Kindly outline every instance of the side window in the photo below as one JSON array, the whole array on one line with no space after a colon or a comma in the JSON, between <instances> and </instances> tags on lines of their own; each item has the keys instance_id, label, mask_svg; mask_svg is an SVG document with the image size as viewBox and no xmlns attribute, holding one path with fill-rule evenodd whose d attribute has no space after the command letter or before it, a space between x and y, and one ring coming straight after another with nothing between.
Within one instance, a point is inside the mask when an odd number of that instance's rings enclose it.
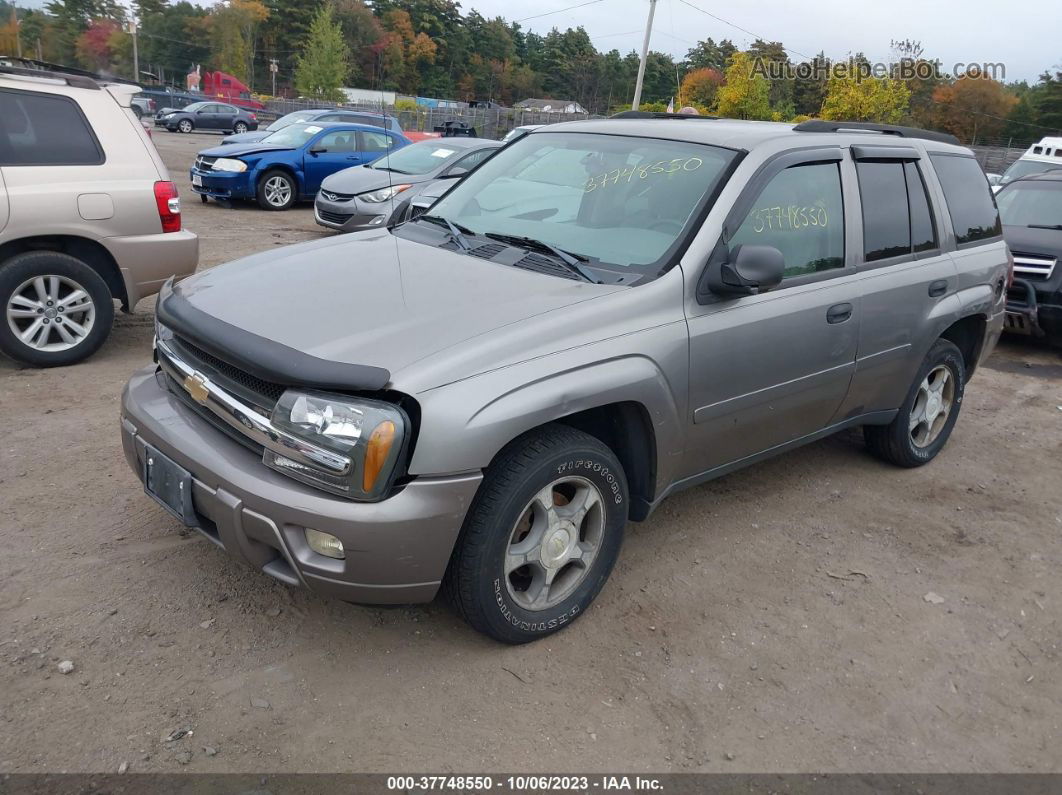
<instances>
[{"instance_id":1,"label":"side window","mask_svg":"<svg viewBox=\"0 0 1062 795\"><path fill-rule=\"evenodd\" d=\"M844 216L839 163L831 162L792 166L775 175L760 193L753 207L729 242L731 249L740 244L773 246L783 253L785 265L785 279L844 267Z\"/></svg>"},{"instance_id":2,"label":"side window","mask_svg":"<svg viewBox=\"0 0 1062 795\"><path fill-rule=\"evenodd\" d=\"M931 159L941 184L958 243L962 244L1001 236L1002 230L999 215L992 192L981 168L973 157L952 155L932 154Z\"/></svg>"},{"instance_id":3,"label":"side window","mask_svg":"<svg viewBox=\"0 0 1062 795\"><path fill-rule=\"evenodd\" d=\"M911 218L911 227L912 249L916 253L935 249L939 246L934 222L926 188L918 166L914 161L909 161L904 164Z\"/></svg>"},{"instance_id":4,"label":"side window","mask_svg":"<svg viewBox=\"0 0 1062 795\"><path fill-rule=\"evenodd\" d=\"M496 151L494 148L487 148L469 154L460 159L447 170L447 174L462 174L471 170Z\"/></svg>"},{"instance_id":5,"label":"side window","mask_svg":"<svg viewBox=\"0 0 1062 795\"><path fill-rule=\"evenodd\" d=\"M348 119L345 115L335 114L328 114L316 118L315 121L324 122L335 122L344 121Z\"/></svg>"},{"instance_id":6,"label":"side window","mask_svg":"<svg viewBox=\"0 0 1062 795\"><path fill-rule=\"evenodd\" d=\"M911 253L910 219L906 181L903 161L865 161L856 163L863 218L865 261L871 262Z\"/></svg>"},{"instance_id":7,"label":"side window","mask_svg":"<svg viewBox=\"0 0 1062 795\"><path fill-rule=\"evenodd\" d=\"M357 134L361 142L359 146L360 150L368 153L381 152L385 152L393 147L393 139L385 133L369 132L357 132Z\"/></svg>"},{"instance_id":8,"label":"side window","mask_svg":"<svg viewBox=\"0 0 1062 795\"><path fill-rule=\"evenodd\" d=\"M105 161L103 152L92 130L77 104L68 97L7 90L0 90L0 165L99 165Z\"/></svg>"},{"instance_id":9,"label":"side window","mask_svg":"<svg viewBox=\"0 0 1062 795\"><path fill-rule=\"evenodd\" d=\"M329 153L337 153L352 152L357 150L357 133L354 131L339 131L337 132L328 133L320 138L314 147L327 149Z\"/></svg>"},{"instance_id":10,"label":"side window","mask_svg":"<svg viewBox=\"0 0 1062 795\"><path fill-rule=\"evenodd\" d=\"M238 113L238 109L234 106L226 105L218 105L219 112L225 115L235 115Z\"/></svg>"}]
</instances>

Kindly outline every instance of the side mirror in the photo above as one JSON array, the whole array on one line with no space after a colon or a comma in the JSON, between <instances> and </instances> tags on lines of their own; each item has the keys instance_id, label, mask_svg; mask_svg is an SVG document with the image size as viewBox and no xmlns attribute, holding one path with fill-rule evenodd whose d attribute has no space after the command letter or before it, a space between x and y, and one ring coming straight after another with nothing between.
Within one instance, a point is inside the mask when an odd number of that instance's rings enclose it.
<instances>
[{"instance_id":1,"label":"side mirror","mask_svg":"<svg viewBox=\"0 0 1062 795\"><path fill-rule=\"evenodd\" d=\"M773 288L781 283L785 270L784 255L774 246L741 244L728 251L725 245L720 241L708 262L698 290L699 295L709 292L722 296L730 297L744 295L755 295Z\"/></svg>"}]
</instances>

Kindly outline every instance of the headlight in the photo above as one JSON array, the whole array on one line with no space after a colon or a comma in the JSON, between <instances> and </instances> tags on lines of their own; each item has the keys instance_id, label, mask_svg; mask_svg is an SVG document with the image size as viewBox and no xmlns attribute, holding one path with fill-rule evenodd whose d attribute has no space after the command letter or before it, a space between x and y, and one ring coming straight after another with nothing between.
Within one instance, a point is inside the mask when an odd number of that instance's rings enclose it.
<instances>
[{"instance_id":1,"label":"headlight","mask_svg":"<svg viewBox=\"0 0 1062 795\"><path fill-rule=\"evenodd\" d=\"M399 193L413 186L409 184L400 184L366 193L358 194L357 198L372 203L380 203L392 198Z\"/></svg>"},{"instance_id":2,"label":"headlight","mask_svg":"<svg viewBox=\"0 0 1062 795\"><path fill-rule=\"evenodd\" d=\"M235 172L245 172L247 169L247 164L240 160L229 158L219 158L212 164L212 169L216 171Z\"/></svg>"},{"instance_id":3,"label":"headlight","mask_svg":"<svg viewBox=\"0 0 1062 795\"><path fill-rule=\"evenodd\" d=\"M168 112L170 113L166 113L163 117L164 119L168 119L173 117L177 114L173 112Z\"/></svg>"},{"instance_id":4,"label":"headlight","mask_svg":"<svg viewBox=\"0 0 1062 795\"><path fill-rule=\"evenodd\" d=\"M382 498L392 485L407 434L408 421L404 412L393 404L375 400L292 389L283 394L271 414L271 421L277 428L352 460L353 464L349 472L340 476L266 449L262 459L266 465L295 479L326 491L357 500L374 500Z\"/></svg>"}]
</instances>

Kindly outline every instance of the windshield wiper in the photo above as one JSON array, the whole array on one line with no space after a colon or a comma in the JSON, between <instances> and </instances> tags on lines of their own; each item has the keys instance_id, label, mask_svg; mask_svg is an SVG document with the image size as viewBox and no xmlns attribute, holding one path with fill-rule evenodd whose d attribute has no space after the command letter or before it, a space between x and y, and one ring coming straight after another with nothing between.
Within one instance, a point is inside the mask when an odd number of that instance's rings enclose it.
<instances>
[{"instance_id":1,"label":"windshield wiper","mask_svg":"<svg viewBox=\"0 0 1062 795\"><path fill-rule=\"evenodd\" d=\"M1053 230L1062 230L1062 224L1030 224L1026 226L1029 228L1046 229Z\"/></svg>"},{"instance_id":2,"label":"windshield wiper","mask_svg":"<svg viewBox=\"0 0 1062 795\"><path fill-rule=\"evenodd\" d=\"M395 168L386 166L371 166L375 170L379 170L391 172L401 174L409 174L410 172Z\"/></svg>"},{"instance_id":3,"label":"windshield wiper","mask_svg":"<svg viewBox=\"0 0 1062 795\"><path fill-rule=\"evenodd\" d=\"M490 232L487 232L483 235L497 241L531 249L542 251L551 254L563 263L569 270L588 282L597 284L601 283L579 263L588 261L588 257L570 252L564 250L544 241L522 236Z\"/></svg>"},{"instance_id":4,"label":"windshield wiper","mask_svg":"<svg viewBox=\"0 0 1062 795\"><path fill-rule=\"evenodd\" d=\"M471 234L471 230L456 225L448 219L441 216L426 214L422 214L415 220L422 220L439 225L444 225L450 233L451 237L465 252L470 251L472 247L464 234Z\"/></svg>"}]
</instances>

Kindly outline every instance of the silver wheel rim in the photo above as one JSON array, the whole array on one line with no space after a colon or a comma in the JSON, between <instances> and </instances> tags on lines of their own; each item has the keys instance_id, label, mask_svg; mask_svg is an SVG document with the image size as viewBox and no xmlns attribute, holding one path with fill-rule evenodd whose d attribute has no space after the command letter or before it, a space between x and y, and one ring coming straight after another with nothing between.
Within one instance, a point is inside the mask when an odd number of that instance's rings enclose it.
<instances>
[{"instance_id":1,"label":"silver wheel rim","mask_svg":"<svg viewBox=\"0 0 1062 795\"><path fill-rule=\"evenodd\" d=\"M281 207L286 205L290 199L291 195L291 186L284 177L274 176L266 180L264 187L264 195L267 202L272 206L277 207Z\"/></svg>"},{"instance_id":2,"label":"silver wheel rim","mask_svg":"<svg viewBox=\"0 0 1062 795\"><path fill-rule=\"evenodd\" d=\"M22 343L33 349L46 352L61 352L76 347L89 335L95 323L96 309L91 297L81 285L68 277L55 275L41 275L27 280L13 292L6 306L6 317L9 328Z\"/></svg>"},{"instance_id":3,"label":"silver wheel rim","mask_svg":"<svg viewBox=\"0 0 1062 795\"><path fill-rule=\"evenodd\" d=\"M247 131L247 127L244 123L239 123L235 125L234 131L241 134Z\"/></svg>"},{"instance_id":4,"label":"silver wheel rim","mask_svg":"<svg viewBox=\"0 0 1062 795\"><path fill-rule=\"evenodd\" d=\"M909 428L912 441L916 447L923 448L933 443L939 436L953 408L955 396L955 380L950 369L943 365L938 365L929 372L920 385L909 417Z\"/></svg>"},{"instance_id":5,"label":"silver wheel rim","mask_svg":"<svg viewBox=\"0 0 1062 795\"><path fill-rule=\"evenodd\" d=\"M538 492L525 507L510 534L505 556L504 573L509 597L522 608L536 612L554 607L572 594L584 580L602 545L604 534L604 504L599 490L591 481L578 477L569 477L556 480Z\"/></svg>"},{"instance_id":6,"label":"silver wheel rim","mask_svg":"<svg viewBox=\"0 0 1062 795\"><path fill-rule=\"evenodd\" d=\"M182 120L179 124L179 129L183 132L190 132L192 126L190 122L186 120Z\"/></svg>"}]
</instances>

